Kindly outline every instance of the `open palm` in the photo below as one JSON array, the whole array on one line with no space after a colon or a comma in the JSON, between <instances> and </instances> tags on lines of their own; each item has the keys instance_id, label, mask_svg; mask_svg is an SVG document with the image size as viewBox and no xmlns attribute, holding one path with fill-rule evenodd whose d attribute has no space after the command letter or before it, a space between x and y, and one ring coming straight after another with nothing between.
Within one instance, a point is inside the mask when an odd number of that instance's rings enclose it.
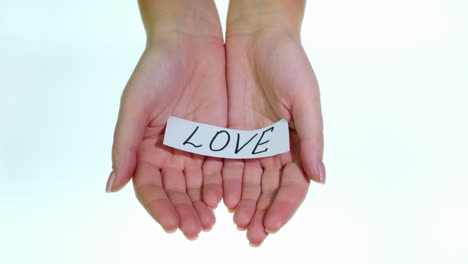
<instances>
[{"instance_id":1,"label":"open palm","mask_svg":"<svg viewBox=\"0 0 468 264\"><path fill-rule=\"evenodd\" d=\"M168 231L180 228L188 238L195 238L202 229L210 229L216 220L211 208L216 207L222 197L221 173L222 160L184 152L162 145L166 121L170 115L190 120L221 126L227 126L227 100L224 67L224 48L222 40L208 37L197 37L184 33L176 33L164 40L156 43L146 49L128 83L121 100L121 107L115 133L113 152L114 171L118 174L113 185L113 191L123 187L132 177L136 194L139 200L149 213Z\"/></svg>"},{"instance_id":2,"label":"open palm","mask_svg":"<svg viewBox=\"0 0 468 264\"><path fill-rule=\"evenodd\" d=\"M256 31L255 34L229 34L226 39L227 78L229 105L229 127L237 129L257 129L271 124L283 118L289 121L290 133L291 151L277 156L252 160L226 160L223 168L224 200L229 209L235 209L234 220L239 228L248 229L247 236L251 243L258 245L266 238L268 232L275 232L290 219L305 197L309 186L309 177L319 182L324 182L325 173L322 161L323 142L322 129L322 120L318 86L315 76L299 40L281 32L267 31Z\"/></svg>"}]
</instances>

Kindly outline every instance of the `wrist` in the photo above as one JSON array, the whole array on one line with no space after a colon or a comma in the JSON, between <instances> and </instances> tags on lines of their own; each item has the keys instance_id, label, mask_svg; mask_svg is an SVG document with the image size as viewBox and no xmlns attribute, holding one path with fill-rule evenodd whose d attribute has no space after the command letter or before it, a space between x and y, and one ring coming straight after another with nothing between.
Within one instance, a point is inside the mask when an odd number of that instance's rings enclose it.
<instances>
[{"instance_id":1,"label":"wrist","mask_svg":"<svg viewBox=\"0 0 468 264\"><path fill-rule=\"evenodd\" d=\"M289 34L299 39L302 20L305 7L305 0L292 0L288 1L280 0L231 0L229 4L229 8L227 21L226 38L230 36L239 34L246 35L256 33L260 31L277 31Z\"/></svg>"},{"instance_id":2,"label":"wrist","mask_svg":"<svg viewBox=\"0 0 468 264\"><path fill-rule=\"evenodd\" d=\"M139 0L140 11L147 35L147 42L150 43L165 39L176 34L182 34L199 37L216 39L222 41L223 39L221 27L216 7L212 0Z\"/></svg>"}]
</instances>

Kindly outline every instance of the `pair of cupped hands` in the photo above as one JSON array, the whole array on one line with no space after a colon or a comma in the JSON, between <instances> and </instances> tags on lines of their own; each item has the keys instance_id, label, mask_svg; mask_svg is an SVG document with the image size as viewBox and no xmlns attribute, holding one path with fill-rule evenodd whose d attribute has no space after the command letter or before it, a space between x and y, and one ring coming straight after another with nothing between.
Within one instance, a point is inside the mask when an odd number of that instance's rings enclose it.
<instances>
[{"instance_id":1,"label":"pair of cupped hands","mask_svg":"<svg viewBox=\"0 0 468 264\"><path fill-rule=\"evenodd\" d=\"M123 93L115 132L112 152L113 170L107 184L107 191L118 191L132 178L137 198L152 217L168 232L180 229L188 239L195 239L202 230L210 230L216 221L213 211L222 199L229 210L234 212L234 221L238 228L247 231L247 237L251 244L258 245L270 234L279 230L292 216L307 195L310 179L320 183L325 183L325 169L322 160L323 147L322 120L319 91L317 81L300 41L299 31L292 32L280 27L264 27L257 29L229 26L224 42L220 25L212 32L206 29L197 32L193 23L180 24L172 29L165 28L152 36L152 30L143 16L148 35L147 46ZM163 145L165 126L169 116L235 129L258 129L272 124L281 119L287 119L290 129L290 152L271 157L243 160L213 158L181 151Z\"/></svg>"}]
</instances>

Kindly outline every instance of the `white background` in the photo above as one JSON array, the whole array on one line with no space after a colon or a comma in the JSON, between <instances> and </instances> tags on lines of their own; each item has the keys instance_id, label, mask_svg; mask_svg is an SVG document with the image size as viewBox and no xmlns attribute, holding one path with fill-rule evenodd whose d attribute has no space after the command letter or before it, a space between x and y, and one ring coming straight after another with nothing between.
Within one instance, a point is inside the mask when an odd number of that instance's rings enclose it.
<instances>
[{"instance_id":1,"label":"white background","mask_svg":"<svg viewBox=\"0 0 468 264\"><path fill-rule=\"evenodd\" d=\"M278 263L468 263L468 35L468 2L464 0L321 0L309 1L303 26L303 43L318 76L321 87L326 139L325 160L329 176L325 186L313 184L306 200L290 223L258 248L250 248L243 232L237 231L224 205L216 209L217 223L210 233L202 233L197 241L187 241L181 233L165 234L137 202L131 186L116 194L104 194L104 188L110 168L110 153L120 94L144 47L145 38L136 2L127 0L77 1L44 0L40 1L3 1L0 15L0 263ZM218 0L221 18L225 19L227 1Z\"/></svg>"}]
</instances>

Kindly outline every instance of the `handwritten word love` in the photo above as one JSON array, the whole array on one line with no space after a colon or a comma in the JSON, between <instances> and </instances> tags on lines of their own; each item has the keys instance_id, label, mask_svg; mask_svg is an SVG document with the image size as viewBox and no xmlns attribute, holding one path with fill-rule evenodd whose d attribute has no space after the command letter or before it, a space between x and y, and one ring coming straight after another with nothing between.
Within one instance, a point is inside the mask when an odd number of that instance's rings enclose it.
<instances>
[{"instance_id":1,"label":"handwritten word love","mask_svg":"<svg viewBox=\"0 0 468 264\"><path fill-rule=\"evenodd\" d=\"M256 130L237 130L224 128L211 125L194 122L174 117L170 117L167 122L164 140L163 144L184 151L203 155L223 158L244 159L266 157L275 155L289 151L289 130L287 120L281 120L270 126Z\"/></svg>"}]
</instances>

